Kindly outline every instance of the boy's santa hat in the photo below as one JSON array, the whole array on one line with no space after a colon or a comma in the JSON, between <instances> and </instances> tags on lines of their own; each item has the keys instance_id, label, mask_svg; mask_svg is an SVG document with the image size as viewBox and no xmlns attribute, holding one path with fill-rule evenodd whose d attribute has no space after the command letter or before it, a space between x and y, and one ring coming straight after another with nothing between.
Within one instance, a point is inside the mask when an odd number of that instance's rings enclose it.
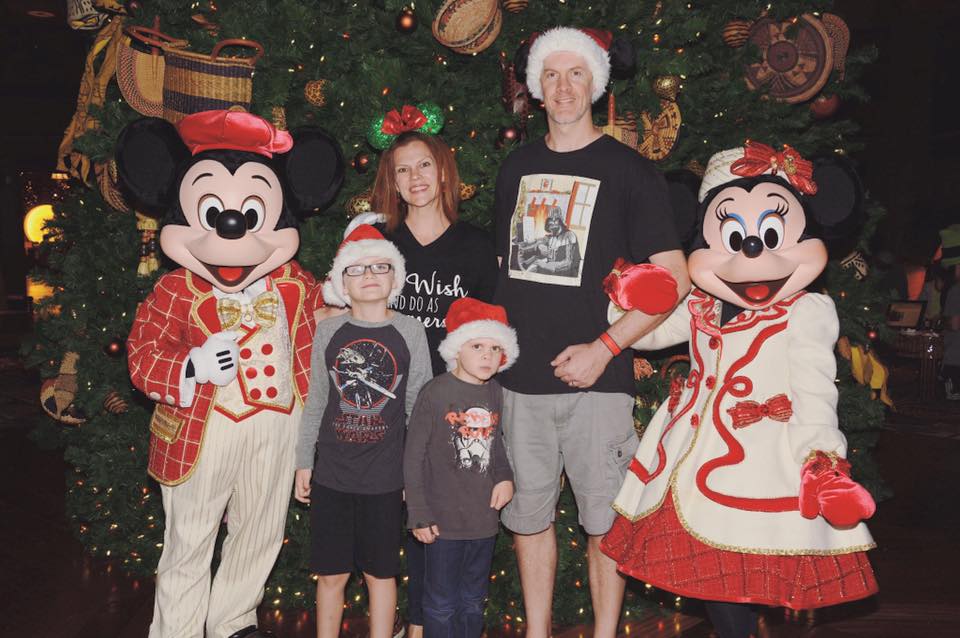
<instances>
[{"instance_id":1,"label":"boy's santa hat","mask_svg":"<svg viewBox=\"0 0 960 638\"><path fill-rule=\"evenodd\" d=\"M526 51L525 68L525 81L531 96L542 101L544 97L540 79L543 69L545 58L554 52L567 51L579 54L584 58L592 76L591 102L596 102L604 93L610 78L611 68L611 46L614 41L611 32L588 28L557 27L541 33L534 33L521 51ZM519 53L518 66L523 66L522 53ZM632 50L628 53L632 58Z\"/></svg>"},{"instance_id":2,"label":"boy's santa hat","mask_svg":"<svg viewBox=\"0 0 960 638\"><path fill-rule=\"evenodd\" d=\"M448 336L439 344L438 352L447 364L448 370L456 369L456 358L463 345L472 339L487 338L497 341L504 350L500 370L504 370L513 365L519 354L519 349L515 330L508 324L506 311L502 306L485 303L469 297L464 297L453 302L448 310L445 321Z\"/></svg>"},{"instance_id":3,"label":"boy's santa hat","mask_svg":"<svg viewBox=\"0 0 960 638\"><path fill-rule=\"evenodd\" d=\"M393 265L394 284L387 303L392 304L400 294L406 278L405 261L402 255L395 245L389 241L375 228L368 224L361 224L352 230L342 242L334 259L332 267L322 288L324 302L328 305L350 306L350 299L343 286L344 269L367 257L380 257Z\"/></svg>"}]
</instances>

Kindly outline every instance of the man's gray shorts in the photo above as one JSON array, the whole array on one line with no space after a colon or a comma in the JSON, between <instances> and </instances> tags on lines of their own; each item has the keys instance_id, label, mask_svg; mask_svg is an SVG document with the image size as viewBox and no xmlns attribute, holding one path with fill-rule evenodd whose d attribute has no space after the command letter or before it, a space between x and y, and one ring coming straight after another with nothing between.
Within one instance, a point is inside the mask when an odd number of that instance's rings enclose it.
<instances>
[{"instance_id":1,"label":"man's gray shorts","mask_svg":"<svg viewBox=\"0 0 960 638\"><path fill-rule=\"evenodd\" d=\"M502 424L507 454L514 473L515 491L513 499L502 511L501 520L506 527L516 533L533 534L546 530L554 520L560 489L560 472L565 469L576 499L580 523L588 535L603 535L611 528L615 515L612 503L619 490L638 443L633 420L634 399L627 394L590 392L549 395L529 395L504 390Z\"/></svg>"}]
</instances>

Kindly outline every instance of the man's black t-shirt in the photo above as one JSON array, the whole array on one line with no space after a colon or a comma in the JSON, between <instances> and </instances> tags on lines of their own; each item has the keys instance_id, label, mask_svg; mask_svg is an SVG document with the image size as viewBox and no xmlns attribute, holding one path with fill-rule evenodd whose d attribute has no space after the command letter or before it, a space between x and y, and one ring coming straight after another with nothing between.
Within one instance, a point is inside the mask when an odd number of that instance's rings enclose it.
<instances>
[{"instance_id":1,"label":"man's black t-shirt","mask_svg":"<svg viewBox=\"0 0 960 638\"><path fill-rule=\"evenodd\" d=\"M607 297L601 283L619 256L640 264L653 254L681 248L675 233L666 182L650 161L606 134L580 150L559 153L549 149L542 138L514 151L501 166L496 185L496 252L502 259L494 301L506 307L510 322L517 330L520 355L515 365L497 377L506 389L527 394L556 394L580 391L557 379L549 362L568 345L591 343L607 328ZM612 360L590 391L633 393L631 352L627 349Z\"/></svg>"},{"instance_id":2,"label":"man's black t-shirt","mask_svg":"<svg viewBox=\"0 0 960 638\"><path fill-rule=\"evenodd\" d=\"M446 365L436 349L446 336L445 317L452 302L467 295L485 302L492 302L497 276L497 263L492 241L488 233L468 223L458 222L449 227L435 241L423 246L402 222L393 233L384 233L386 238L396 245L405 259L407 276L405 284L398 298L392 307L399 312L417 318L425 327L431 354L431 360L434 376L446 372Z\"/></svg>"}]
</instances>

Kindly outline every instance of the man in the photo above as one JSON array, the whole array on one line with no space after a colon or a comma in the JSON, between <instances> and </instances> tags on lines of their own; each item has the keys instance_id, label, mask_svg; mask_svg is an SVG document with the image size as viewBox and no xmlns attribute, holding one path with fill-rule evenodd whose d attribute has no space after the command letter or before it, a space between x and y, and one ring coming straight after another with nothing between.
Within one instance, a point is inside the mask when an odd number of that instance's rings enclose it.
<instances>
[{"instance_id":1,"label":"man","mask_svg":"<svg viewBox=\"0 0 960 638\"><path fill-rule=\"evenodd\" d=\"M684 259L673 229L666 184L650 162L593 126L590 105L604 93L609 76L609 34L558 27L537 36L530 46L526 81L532 95L543 102L548 119L548 135L513 152L502 165L496 187L497 248L501 266L495 302L505 306L517 330L522 353L515 367L504 373L504 431L516 481L516 496L502 513L502 521L515 535L529 638L544 638L551 633L551 602L558 555L553 525L562 469L566 471L577 500L579 520L588 535L589 580L595 615L595 637L615 637L625 584L612 561L599 551L600 542L614 520L612 504L637 445L632 419L633 397L632 359L629 351L619 354L621 345L630 344L661 322L669 312L652 316L635 309L609 327L606 320L607 299L601 284L618 257L659 266L658 273L674 276L679 299L690 289ZM510 258L524 239L568 237L564 245L578 253L575 267L556 272L548 268L529 268Z\"/></svg>"},{"instance_id":2,"label":"man","mask_svg":"<svg viewBox=\"0 0 960 638\"><path fill-rule=\"evenodd\" d=\"M521 267L527 270L569 276L579 275L580 253L576 233L568 229L563 221L563 210L558 206L552 206L545 223L546 235L530 242L521 243L519 246L524 257L520 258Z\"/></svg>"}]
</instances>

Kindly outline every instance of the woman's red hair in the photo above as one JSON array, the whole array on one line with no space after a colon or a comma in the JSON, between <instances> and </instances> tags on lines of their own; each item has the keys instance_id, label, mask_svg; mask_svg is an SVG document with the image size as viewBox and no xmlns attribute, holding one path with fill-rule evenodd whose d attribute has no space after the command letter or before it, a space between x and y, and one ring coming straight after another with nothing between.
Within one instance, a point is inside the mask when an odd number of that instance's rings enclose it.
<instances>
[{"instance_id":1,"label":"woman's red hair","mask_svg":"<svg viewBox=\"0 0 960 638\"><path fill-rule=\"evenodd\" d=\"M383 152L380 159L372 195L372 207L374 211L384 214L386 218L386 229L388 233L394 232L404 220L407 214L407 205L399 195L396 180L396 169L394 156L397 149L418 141L423 143L427 146L437 165L439 178L439 194L443 213L451 224L456 223L458 212L460 179L453 151L439 136L412 131L401 133L391 146Z\"/></svg>"}]
</instances>

